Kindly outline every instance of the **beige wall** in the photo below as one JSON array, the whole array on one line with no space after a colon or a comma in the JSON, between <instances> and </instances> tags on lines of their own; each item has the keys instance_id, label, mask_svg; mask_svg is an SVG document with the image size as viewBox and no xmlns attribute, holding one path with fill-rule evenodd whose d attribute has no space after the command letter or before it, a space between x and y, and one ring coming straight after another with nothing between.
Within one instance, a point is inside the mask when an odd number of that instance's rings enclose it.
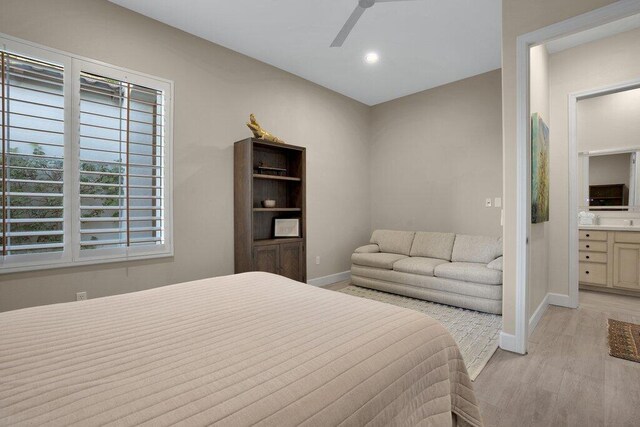
<instances>
[{"instance_id":1,"label":"beige wall","mask_svg":"<svg viewBox=\"0 0 640 427\"><path fill-rule=\"evenodd\" d=\"M529 249L530 253L528 299L530 316L532 316L543 300L548 291L548 260L550 239L548 222L530 224L529 237ZM549 56L545 45L541 45L531 48L530 53L530 108L531 114L538 113L548 126L550 127L549 102L548 62Z\"/></svg>"},{"instance_id":2,"label":"beige wall","mask_svg":"<svg viewBox=\"0 0 640 427\"><path fill-rule=\"evenodd\" d=\"M640 78L640 29L627 32L550 55L549 68L551 125L550 130L550 159L551 163L550 220L550 233L555 237L549 253L550 261L549 268L550 292L567 295L569 291L568 274L569 269L568 258L569 243L568 234L569 221L568 214L569 203L568 194L568 166L569 156L577 156L577 152L568 153L568 94L593 89ZM573 203L578 203L578 196Z\"/></svg>"},{"instance_id":3,"label":"beige wall","mask_svg":"<svg viewBox=\"0 0 640 427\"><path fill-rule=\"evenodd\" d=\"M250 112L255 113L265 127L288 142L306 146L308 151L308 265L310 278L348 270L353 247L368 239L370 231L369 192L369 137L370 109L364 105L272 67L116 6L104 0L1 0L0 5L0 32L62 50L175 81L174 156L175 258L25 273L0 276L0 311L75 299L75 292L85 290L91 298L217 275L233 274L233 222L232 143L250 135L244 124ZM321 255L321 265L315 266L315 255Z\"/></svg>"},{"instance_id":4,"label":"beige wall","mask_svg":"<svg viewBox=\"0 0 640 427\"><path fill-rule=\"evenodd\" d=\"M378 228L451 232L501 236L500 208L484 208L485 198L502 197L501 190L502 177L501 170L502 152L501 115L501 70L490 72L378 105L372 108L371 188L372 226Z\"/></svg>"},{"instance_id":5,"label":"beige wall","mask_svg":"<svg viewBox=\"0 0 640 427\"><path fill-rule=\"evenodd\" d=\"M581 100L577 102L577 133L578 151L587 151L629 148L635 149L640 148L640 88ZM640 79L640 74L635 77Z\"/></svg>"},{"instance_id":6,"label":"beige wall","mask_svg":"<svg viewBox=\"0 0 640 427\"><path fill-rule=\"evenodd\" d=\"M631 160L631 153L616 154L593 156L589 157L589 178L588 185L599 185L624 184L629 188Z\"/></svg>"},{"instance_id":7,"label":"beige wall","mask_svg":"<svg viewBox=\"0 0 640 427\"><path fill-rule=\"evenodd\" d=\"M504 0L502 8L502 52L503 122L503 184L505 219L503 232L505 257L503 296L503 315L504 333L515 334L516 246L516 220L517 216L516 203L517 161L516 152L516 41L518 36L614 2L610 0ZM555 209L553 204L550 204L551 212ZM555 140L550 136L550 142ZM551 184L552 191L555 184Z\"/></svg>"}]
</instances>

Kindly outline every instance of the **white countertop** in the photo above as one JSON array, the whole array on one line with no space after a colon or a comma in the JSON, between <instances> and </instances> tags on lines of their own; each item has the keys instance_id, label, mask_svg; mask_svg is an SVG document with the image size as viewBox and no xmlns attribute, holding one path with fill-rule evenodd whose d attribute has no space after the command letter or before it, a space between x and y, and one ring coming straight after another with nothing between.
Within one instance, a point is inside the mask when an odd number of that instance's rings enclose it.
<instances>
[{"instance_id":1,"label":"white countertop","mask_svg":"<svg viewBox=\"0 0 640 427\"><path fill-rule=\"evenodd\" d=\"M640 226L634 226L612 225L579 225L579 230L590 230L594 231L598 230L603 231L625 231L640 232Z\"/></svg>"}]
</instances>

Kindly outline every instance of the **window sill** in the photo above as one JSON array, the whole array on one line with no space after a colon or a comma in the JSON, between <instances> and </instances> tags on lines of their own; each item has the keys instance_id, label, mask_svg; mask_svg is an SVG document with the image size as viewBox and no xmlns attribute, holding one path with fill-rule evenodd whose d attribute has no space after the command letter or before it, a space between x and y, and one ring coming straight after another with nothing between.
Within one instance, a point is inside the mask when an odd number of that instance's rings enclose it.
<instances>
[{"instance_id":1,"label":"window sill","mask_svg":"<svg viewBox=\"0 0 640 427\"><path fill-rule=\"evenodd\" d=\"M16 263L13 265L9 263L4 264L0 260L0 275L18 273L25 273L35 271L79 267L115 263L124 263L154 259L169 258L174 256L173 247L167 251L126 256L118 256L99 258L85 259L81 259L74 261L58 260L27 263L20 264Z\"/></svg>"}]
</instances>

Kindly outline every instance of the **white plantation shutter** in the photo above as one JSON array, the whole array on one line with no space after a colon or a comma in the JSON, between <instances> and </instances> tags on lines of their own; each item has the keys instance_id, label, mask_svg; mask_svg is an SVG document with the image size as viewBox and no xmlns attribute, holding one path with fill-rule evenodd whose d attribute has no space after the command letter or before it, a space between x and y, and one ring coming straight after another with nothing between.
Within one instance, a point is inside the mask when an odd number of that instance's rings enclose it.
<instances>
[{"instance_id":1,"label":"white plantation shutter","mask_svg":"<svg viewBox=\"0 0 640 427\"><path fill-rule=\"evenodd\" d=\"M79 184L81 252L116 248L143 247L148 248L165 244L164 127L164 96L163 91L83 71L80 75L79 149Z\"/></svg>"},{"instance_id":2,"label":"white plantation shutter","mask_svg":"<svg viewBox=\"0 0 640 427\"><path fill-rule=\"evenodd\" d=\"M172 235L171 148L172 82L0 36L0 273L37 269L161 257L173 255Z\"/></svg>"},{"instance_id":3,"label":"white plantation shutter","mask_svg":"<svg viewBox=\"0 0 640 427\"><path fill-rule=\"evenodd\" d=\"M61 252L64 248L64 211L65 123L64 70L62 66L29 58L0 50L1 82L0 124L2 135L0 182L2 198L0 202L1 230L2 243L0 248L2 257L49 252Z\"/></svg>"}]
</instances>

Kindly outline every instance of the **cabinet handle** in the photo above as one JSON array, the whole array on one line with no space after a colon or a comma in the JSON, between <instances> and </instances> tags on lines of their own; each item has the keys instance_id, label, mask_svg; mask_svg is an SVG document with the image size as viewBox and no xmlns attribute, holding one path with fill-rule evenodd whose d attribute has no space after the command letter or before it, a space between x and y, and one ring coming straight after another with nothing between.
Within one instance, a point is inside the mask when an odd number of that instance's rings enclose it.
<instances>
[{"instance_id":1,"label":"cabinet handle","mask_svg":"<svg viewBox=\"0 0 640 427\"><path fill-rule=\"evenodd\" d=\"M586 248L590 248L590 245L586 245Z\"/></svg>"},{"instance_id":2,"label":"cabinet handle","mask_svg":"<svg viewBox=\"0 0 640 427\"><path fill-rule=\"evenodd\" d=\"M590 234L586 234L586 237L590 237Z\"/></svg>"},{"instance_id":3,"label":"cabinet handle","mask_svg":"<svg viewBox=\"0 0 640 427\"><path fill-rule=\"evenodd\" d=\"M589 271L586 271L586 274L589 274Z\"/></svg>"},{"instance_id":4,"label":"cabinet handle","mask_svg":"<svg viewBox=\"0 0 640 427\"><path fill-rule=\"evenodd\" d=\"M587 254L586 259L590 259L590 255L589 257Z\"/></svg>"}]
</instances>

